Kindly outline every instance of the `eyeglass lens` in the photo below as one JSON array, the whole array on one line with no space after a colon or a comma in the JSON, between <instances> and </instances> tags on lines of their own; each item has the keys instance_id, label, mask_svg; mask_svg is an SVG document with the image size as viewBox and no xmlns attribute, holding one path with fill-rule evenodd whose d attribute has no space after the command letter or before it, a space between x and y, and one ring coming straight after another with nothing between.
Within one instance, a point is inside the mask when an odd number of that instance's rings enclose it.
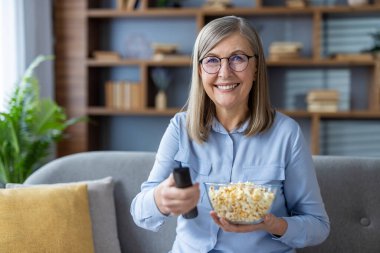
<instances>
[{"instance_id":1,"label":"eyeglass lens","mask_svg":"<svg viewBox=\"0 0 380 253\"><path fill-rule=\"evenodd\" d=\"M238 72L244 71L248 65L249 58L247 55L239 54L237 55L233 55L229 57L221 58L213 56L211 56L204 58L201 62L203 68L207 73L212 74L216 73L220 70L221 66L221 60L223 59L227 59L230 68L235 71Z\"/></svg>"}]
</instances>

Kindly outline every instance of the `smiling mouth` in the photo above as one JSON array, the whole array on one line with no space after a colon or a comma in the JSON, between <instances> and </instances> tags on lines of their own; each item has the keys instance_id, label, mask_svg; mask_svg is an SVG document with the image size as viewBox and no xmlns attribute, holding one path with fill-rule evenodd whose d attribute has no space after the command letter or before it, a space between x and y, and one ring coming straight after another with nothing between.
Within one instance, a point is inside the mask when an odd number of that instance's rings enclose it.
<instances>
[{"instance_id":1,"label":"smiling mouth","mask_svg":"<svg viewBox=\"0 0 380 253\"><path fill-rule=\"evenodd\" d=\"M236 84L224 85L215 85L215 87L221 90L226 91L232 90L237 87L240 83L234 83Z\"/></svg>"}]
</instances>

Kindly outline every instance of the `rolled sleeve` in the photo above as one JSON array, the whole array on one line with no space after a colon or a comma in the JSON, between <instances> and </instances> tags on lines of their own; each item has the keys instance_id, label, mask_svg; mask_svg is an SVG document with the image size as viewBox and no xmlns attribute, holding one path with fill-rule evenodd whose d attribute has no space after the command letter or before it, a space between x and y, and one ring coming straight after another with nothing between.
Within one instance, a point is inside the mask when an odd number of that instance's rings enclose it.
<instances>
[{"instance_id":1,"label":"rolled sleeve","mask_svg":"<svg viewBox=\"0 0 380 253\"><path fill-rule=\"evenodd\" d=\"M324 241L328 237L330 227L328 222L313 217L301 216L296 216L292 217L283 217L288 224L288 228L286 232L283 236L279 237L274 237L273 240L278 240L282 242L295 248L302 248L306 246L311 246L316 245Z\"/></svg>"},{"instance_id":2,"label":"rolled sleeve","mask_svg":"<svg viewBox=\"0 0 380 253\"><path fill-rule=\"evenodd\" d=\"M158 231L162 225L164 223L167 216L161 213L155 203L154 196L154 188L142 193L143 195L141 199L139 199L143 202L139 205L132 205L132 208L136 208L140 206L139 211L135 210L131 212L136 214L140 213L139 217L134 217L135 222L140 226L147 229L154 231Z\"/></svg>"}]
</instances>

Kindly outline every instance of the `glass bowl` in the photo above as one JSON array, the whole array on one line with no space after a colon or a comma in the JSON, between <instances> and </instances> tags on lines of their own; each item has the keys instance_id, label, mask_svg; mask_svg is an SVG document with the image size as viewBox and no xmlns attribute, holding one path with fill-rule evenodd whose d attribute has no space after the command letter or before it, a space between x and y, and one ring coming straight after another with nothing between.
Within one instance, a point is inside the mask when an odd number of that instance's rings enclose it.
<instances>
[{"instance_id":1,"label":"glass bowl","mask_svg":"<svg viewBox=\"0 0 380 253\"><path fill-rule=\"evenodd\" d=\"M262 185L255 184L248 182L244 183L229 183L225 184L221 183L205 183L206 188L209 201L213 209L219 217L223 217L233 224L253 224L261 222L263 219L264 215L270 212L275 198L278 186L270 185L266 184Z\"/></svg>"}]
</instances>

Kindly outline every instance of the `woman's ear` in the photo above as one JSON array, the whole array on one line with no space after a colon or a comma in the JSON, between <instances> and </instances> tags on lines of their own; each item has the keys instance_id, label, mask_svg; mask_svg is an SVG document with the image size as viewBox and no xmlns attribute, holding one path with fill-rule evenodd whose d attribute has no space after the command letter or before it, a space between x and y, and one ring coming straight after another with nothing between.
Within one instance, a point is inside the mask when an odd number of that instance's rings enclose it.
<instances>
[{"instance_id":1,"label":"woman's ear","mask_svg":"<svg viewBox=\"0 0 380 253\"><path fill-rule=\"evenodd\" d=\"M201 64L198 64L198 73L201 78L202 73L202 69Z\"/></svg>"}]
</instances>

